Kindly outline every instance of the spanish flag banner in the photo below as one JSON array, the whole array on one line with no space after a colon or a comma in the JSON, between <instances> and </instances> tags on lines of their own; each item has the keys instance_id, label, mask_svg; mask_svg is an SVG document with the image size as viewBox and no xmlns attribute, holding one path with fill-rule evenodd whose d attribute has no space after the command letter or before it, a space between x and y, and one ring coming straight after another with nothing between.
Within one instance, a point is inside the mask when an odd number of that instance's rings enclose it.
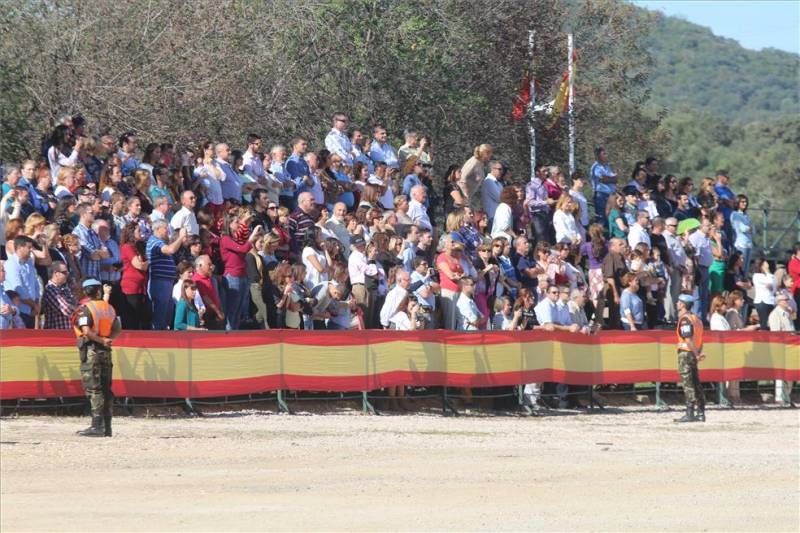
<instances>
[{"instance_id":1,"label":"spanish flag banner","mask_svg":"<svg viewBox=\"0 0 800 533\"><path fill-rule=\"evenodd\" d=\"M592 336L559 332L480 332L426 331L404 332L375 330L359 331L324 331L265 330L232 332L170 332L128 331L115 340L113 350L113 392L118 396L168 398L197 398L260 393L279 389L305 391L365 391L396 385L476 387L504 386L543 381L582 385L594 384L678 381L675 333L667 331L620 332L607 330ZM68 397L83 396L75 338L69 332L12 330L0 332L0 399ZM786 333L754 332L707 332L704 361L700 363L700 378L705 381L742 380L800 380L800 336Z\"/></svg>"},{"instance_id":2,"label":"spanish flag banner","mask_svg":"<svg viewBox=\"0 0 800 533\"><path fill-rule=\"evenodd\" d=\"M550 111L550 121L547 129L552 129L557 123L560 118L567 110L569 103L569 93L570 77L569 70L565 70L560 83ZM572 56L573 62L572 76L574 81L577 65L577 55L574 51Z\"/></svg>"}]
</instances>

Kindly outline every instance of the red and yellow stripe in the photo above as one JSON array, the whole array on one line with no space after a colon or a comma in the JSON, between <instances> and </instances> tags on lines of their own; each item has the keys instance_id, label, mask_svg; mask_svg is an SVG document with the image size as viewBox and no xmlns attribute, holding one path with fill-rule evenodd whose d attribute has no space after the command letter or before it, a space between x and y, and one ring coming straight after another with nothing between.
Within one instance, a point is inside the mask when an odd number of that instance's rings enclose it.
<instances>
[{"instance_id":1,"label":"red and yellow stripe","mask_svg":"<svg viewBox=\"0 0 800 533\"><path fill-rule=\"evenodd\" d=\"M256 393L273 390L346 391L370 390L393 385L439 385L481 387L548 381L575 384L631 383L648 381L677 382L674 333L667 331L605 332L592 336L554 332L483 332L469 333L442 331L395 332L387 331L306 332L289 330L230 332L125 332L114 342L114 393L119 396L144 397L208 397ZM0 399L82 396L78 357L73 336L65 332L12 330L0 332ZM705 360L700 364L701 380L710 381L753 379L777 379L800 380L800 337L792 334L763 332L706 333Z\"/></svg>"}]
</instances>

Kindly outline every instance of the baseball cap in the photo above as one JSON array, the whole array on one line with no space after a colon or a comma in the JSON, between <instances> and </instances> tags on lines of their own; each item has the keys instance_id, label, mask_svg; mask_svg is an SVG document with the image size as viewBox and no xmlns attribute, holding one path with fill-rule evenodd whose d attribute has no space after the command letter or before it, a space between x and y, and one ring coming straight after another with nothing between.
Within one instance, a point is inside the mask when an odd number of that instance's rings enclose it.
<instances>
[{"instance_id":1,"label":"baseball cap","mask_svg":"<svg viewBox=\"0 0 800 533\"><path fill-rule=\"evenodd\" d=\"M350 242L351 246L357 246L365 244L366 242L363 236L361 235L355 235L350 238Z\"/></svg>"},{"instance_id":2,"label":"baseball cap","mask_svg":"<svg viewBox=\"0 0 800 533\"><path fill-rule=\"evenodd\" d=\"M101 282L95 279L91 278L90 278L83 281L82 286L84 289L96 286L102 286Z\"/></svg>"},{"instance_id":3,"label":"baseball cap","mask_svg":"<svg viewBox=\"0 0 800 533\"><path fill-rule=\"evenodd\" d=\"M688 305L690 305L694 303L694 299L691 295L687 294L681 294L678 298L678 300Z\"/></svg>"}]
</instances>

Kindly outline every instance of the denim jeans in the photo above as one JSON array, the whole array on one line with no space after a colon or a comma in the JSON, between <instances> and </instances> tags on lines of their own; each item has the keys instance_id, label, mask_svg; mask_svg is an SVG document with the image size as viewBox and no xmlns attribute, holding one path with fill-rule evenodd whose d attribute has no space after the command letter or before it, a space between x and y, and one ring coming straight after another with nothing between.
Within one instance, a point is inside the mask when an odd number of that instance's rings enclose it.
<instances>
[{"instance_id":1,"label":"denim jeans","mask_svg":"<svg viewBox=\"0 0 800 533\"><path fill-rule=\"evenodd\" d=\"M172 297L173 282L171 280L157 279L150 279L148 287L149 296L152 303L152 328L155 330L167 330L171 326L174 319L174 303Z\"/></svg>"},{"instance_id":2,"label":"denim jeans","mask_svg":"<svg viewBox=\"0 0 800 533\"><path fill-rule=\"evenodd\" d=\"M709 267L698 265L699 278L698 285L698 301L699 299L698 315L705 325L708 323L707 314L709 308L710 288L710 278Z\"/></svg>"},{"instance_id":3,"label":"denim jeans","mask_svg":"<svg viewBox=\"0 0 800 533\"><path fill-rule=\"evenodd\" d=\"M249 282L247 277L238 277L227 275L224 276L226 284L226 297L224 307L224 312L226 316L226 330L235 330L239 329L242 317L247 313L249 306Z\"/></svg>"},{"instance_id":4,"label":"denim jeans","mask_svg":"<svg viewBox=\"0 0 800 533\"><path fill-rule=\"evenodd\" d=\"M608 224L605 211L610 194L602 192L595 192L594 197L595 221L603 226L607 231L608 227Z\"/></svg>"}]
</instances>

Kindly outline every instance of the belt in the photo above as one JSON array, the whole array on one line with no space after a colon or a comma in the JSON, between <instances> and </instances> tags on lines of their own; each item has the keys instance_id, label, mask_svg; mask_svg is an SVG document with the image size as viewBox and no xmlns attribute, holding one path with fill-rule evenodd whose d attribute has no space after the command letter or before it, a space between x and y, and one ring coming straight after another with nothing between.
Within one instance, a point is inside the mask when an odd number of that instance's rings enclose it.
<instances>
[{"instance_id":1,"label":"belt","mask_svg":"<svg viewBox=\"0 0 800 533\"><path fill-rule=\"evenodd\" d=\"M366 285L363 283L351 283L352 286L362 285Z\"/></svg>"}]
</instances>

